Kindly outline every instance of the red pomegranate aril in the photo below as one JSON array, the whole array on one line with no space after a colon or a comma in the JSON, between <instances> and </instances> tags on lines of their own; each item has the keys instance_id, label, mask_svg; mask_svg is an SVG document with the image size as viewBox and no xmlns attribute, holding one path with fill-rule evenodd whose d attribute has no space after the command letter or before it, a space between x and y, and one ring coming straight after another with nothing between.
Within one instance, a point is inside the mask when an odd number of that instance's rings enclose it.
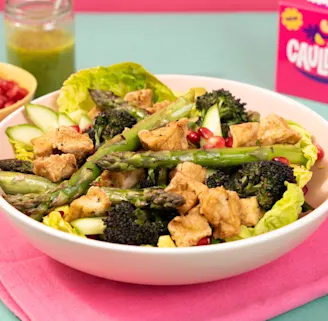
<instances>
[{"instance_id":1,"label":"red pomegranate aril","mask_svg":"<svg viewBox=\"0 0 328 321\"><path fill-rule=\"evenodd\" d=\"M199 133L194 131L190 131L187 136L188 140L192 143L194 144L198 144L200 141L200 137Z\"/></svg>"},{"instance_id":2,"label":"red pomegranate aril","mask_svg":"<svg viewBox=\"0 0 328 321\"><path fill-rule=\"evenodd\" d=\"M17 95L19 88L18 86L13 86L11 89L7 90L6 94L5 92L6 97L10 99L10 100L15 99L13 98Z\"/></svg>"},{"instance_id":3,"label":"red pomegranate aril","mask_svg":"<svg viewBox=\"0 0 328 321\"><path fill-rule=\"evenodd\" d=\"M302 190L303 190L303 194L306 195L308 192L308 187L306 186L304 186Z\"/></svg>"},{"instance_id":4,"label":"red pomegranate aril","mask_svg":"<svg viewBox=\"0 0 328 321\"><path fill-rule=\"evenodd\" d=\"M210 243L210 239L209 237L205 237L201 239L197 244L197 246L209 245Z\"/></svg>"},{"instance_id":5,"label":"red pomegranate aril","mask_svg":"<svg viewBox=\"0 0 328 321\"><path fill-rule=\"evenodd\" d=\"M288 165L290 165L290 163L288 159L284 157L276 157L272 159L275 161L280 161L278 162L284 163Z\"/></svg>"},{"instance_id":6,"label":"red pomegranate aril","mask_svg":"<svg viewBox=\"0 0 328 321\"><path fill-rule=\"evenodd\" d=\"M198 134L203 138L207 140L214 135L212 131L205 127L200 127L198 130Z\"/></svg>"},{"instance_id":7,"label":"red pomegranate aril","mask_svg":"<svg viewBox=\"0 0 328 321\"><path fill-rule=\"evenodd\" d=\"M65 213L63 213L65 212L60 210L59 213L62 215L60 216L64 216Z\"/></svg>"},{"instance_id":8,"label":"red pomegranate aril","mask_svg":"<svg viewBox=\"0 0 328 321\"><path fill-rule=\"evenodd\" d=\"M9 101L8 101L4 104L3 108L9 107L10 106L14 104L16 102L11 100Z\"/></svg>"},{"instance_id":9,"label":"red pomegranate aril","mask_svg":"<svg viewBox=\"0 0 328 321\"><path fill-rule=\"evenodd\" d=\"M320 145L316 143L315 145L317 148L317 158L318 156L317 160L322 160L324 158L325 154L324 150L323 149Z\"/></svg>"},{"instance_id":10,"label":"red pomegranate aril","mask_svg":"<svg viewBox=\"0 0 328 321\"><path fill-rule=\"evenodd\" d=\"M219 136L211 136L207 141L207 142L204 146L203 145L204 149L221 148L225 147L225 141L223 137Z\"/></svg>"},{"instance_id":11,"label":"red pomegranate aril","mask_svg":"<svg viewBox=\"0 0 328 321\"><path fill-rule=\"evenodd\" d=\"M225 138L225 146L229 148L231 148L233 145L233 138L232 137L229 137Z\"/></svg>"},{"instance_id":12,"label":"red pomegranate aril","mask_svg":"<svg viewBox=\"0 0 328 321\"><path fill-rule=\"evenodd\" d=\"M28 93L28 91L24 88L19 88L15 97L15 99L20 100L24 98Z\"/></svg>"},{"instance_id":13,"label":"red pomegranate aril","mask_svg":"<svg viewBox=\"0 0 328 321\"><path fill-rule=\"evenodd\" d=\"M74 125L72 126L70 127L78 132L80 132L80 127L78 125Z\"/></svg>"}]
</instances>

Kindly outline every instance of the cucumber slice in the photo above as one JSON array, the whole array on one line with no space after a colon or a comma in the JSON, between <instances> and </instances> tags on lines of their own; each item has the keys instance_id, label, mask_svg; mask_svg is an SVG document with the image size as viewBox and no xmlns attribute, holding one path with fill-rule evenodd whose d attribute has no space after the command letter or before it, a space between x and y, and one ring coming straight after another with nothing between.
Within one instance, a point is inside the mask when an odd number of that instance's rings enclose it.
<instances>
[{"instance_id":1,"label":"cucumber slice","mask_svg":"<svg viewBox=\"0 0 328 321\"><path fill-rule=\"evenodd\" d=\"M75 111L70 114L69 115L70 118L75 122L77 123L75 124L79 124L81 119L83 115L87 115L88 114L84 111L79 109L80 110Z\"/></svg>"},{"instance_id":2,"label":"cucumber slice","mask_svg":"<svg viewBox=\"0 0 328 321\"><path fill-rule=\"evenodd\" d=\"M73 126L77 124L66 114L64 113L58 113L58 122L59 126Z\"/></svg>"},{"instance_id":3,"label":"cucumber slice","mask_svg":"<svg viewBox=\"0 0 328 321\"><path fill-rule=\"evenodd\" d=\"M204 119L202 123L202 127L206 127L208 129L212 131L215 136L222 136L221 123L220 117L219 110L218 106L216 104L211 107L208 110L204 117ZM202 138L200 143L202 147L207 142L203 139Z\"/></svg>"},{"instance_id":4,"label":"cucumber slice","mask_svg":"<svg viewBox=\"0 0 328 321\"><path fill-rule=\"evenodd\" d=\"M71 225L79 232L85 235L94 235L101 234L104 232L105 226L103 219L107 217L92 217L90 218L83 218L77 219L71 222Z\"/></svg>"},{"instance_id":5,"label":"cucumber slice","mask_svg":"<svg viewBox=\"0 0 328 321\"><path fill-rule=\"evenodd\" d=\"M38 137L42 136L44 133L37 127L33 125L29 124L23 124L19 125L13 126L7 128L6 131L6 135L11 139L19 142L29 146L32 146L31 140Z\"/></svg>"},{"instance_id":6,"label":"cucumber slice","mask_svg":"<svg viewBox=\"0 0 328 321\"><path fill-rule=\"evenodd\" d=\"M86 115L82 115L82 116L79 123L79 127L81 131L83 131L88 128L89 128L90 125L92 125L92 121L89 116L85 114Z\"/></svg>"},{"instance_id":7,"label":"cucumber slice","mask_svg":"<svg viewBox=\"0 0 328 321\"><path fill-rule=\"evenodd\" d=\"M28 117L32 122L44 132L46 132L51 129L57 128L58 126L58 114L53 110L47 107L39 105L33 104L28 104L25 106L25 110Z\"/></svg>"}]
</instances>

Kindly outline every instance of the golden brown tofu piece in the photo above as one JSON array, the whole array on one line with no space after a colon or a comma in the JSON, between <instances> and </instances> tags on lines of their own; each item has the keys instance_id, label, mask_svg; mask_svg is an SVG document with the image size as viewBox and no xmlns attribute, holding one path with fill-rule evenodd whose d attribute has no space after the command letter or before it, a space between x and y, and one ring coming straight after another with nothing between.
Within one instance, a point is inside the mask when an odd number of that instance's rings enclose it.
<instances>
[{"instance_id":1,"label":"golden brown tofu piece","mask_svg":"<svg viewBox=\"0 0 328 321\"><path fill-rule=\"evenodd\" d=\"M118 172L112 172L105 170L101 175L100 182L100 186L111 187L126 189L129 189L133 187L143 178L144 178L144 170L142 169L137 169L132 171Z\"/></svg>"},{"instance_id":2,"label":"golden brown tofu piece","mask_svg":"<svg viewBox=\"0 0 328 321\"><path fill-rule=\"evenodd\" d=\"M150 131L148 130L144 130L140 131L138 135L141 142L144 148L150 150L154 151L167 150L183 150L188 149L188 142L187 138L188 130L187 123L188 125L188 119L184 118L178 121L169 123L167 126Z\"/></svg>"},{"instance_id":3,"label":"golden brown tofu piece","mask_svg":"<svg viewBox=\"0 0 328 321\"><path fill-rule=\"evenodd\" d=\"M200 214L199 205L190 210L188 214L184 216L178 216L171 220L168 225L168 229L172 238L177 246L178 247L188 247L197 245L200 240L205 237L211 236L212 230L210 226L205 217Z\"/></svg>"},{"instance_id":4,"label":"golden brown tofu piece","mask_svg":"<svg viewBox=\"0 0 328 321\"><path fill-rule=\"evenodd\" d=\"M75 156L72 154L64 154L60 155L52 155L48 157L39 157L33 161L34 167L33 171L35 175L41 176L46 178L53 182L58 182L71 177L73 173L77 172L77 162Z\"/></svg>"},{"instance_id":5,"label":"golden brown tofu piece","mask_svg":"<svg viewBox=\"0 0 328 321\"><path fill-rule=\"evenodd\" d=\"M150 89L141 89L143 90L139 90L127 93L124 98L124 100L133 104L138 107L145 109L151 108L153 104L152 99L153 101L153 91Z\"/></svg>"},{"instance_id":6,"label":"golden brown tofu piece","mask_svg":"<svg viewBox=\"0 0 328 321\"><path fill-rule=\"evenodd\" d=\"M199 203L199 197L204 193L208 192L208 187L205 185L195 180L190 179L178 172L173 178L170 183L166 188L165 191L169 192L173 192L183 196L185 200L185 204L179 207L178 210L182 216Z\"/></svg>"},{"instance_id":7,"label":"golden brown tofu piece","mask_svg":"<svg viewBox=\"0 0 328 321\"><path fill-rule=\"evenodd\" d=\"M258 139L263 146L267 146L275 144L295 144L301 139L301 135L296 131L288 127L287 121L283 118L274 114L271 114L265 118L261 119L258 134Z\"/></svg>"},{"instance_id":8,"label":"golden brown tofu piece","mask_svg":"<svg viewBox=\"0 0 328 321\"><path fill-rule=\"evenodd\" d=\"M104 216L110 207L111 206L111 202L108 195L99 187L90 187L86 195L82 196L71 203L69 212L64 217L65 221L70 222L76 219L81 218L91 217Z\"/></svg>"},{"instance_id":9,"label":"golden brown tofu piece","mask_svg":"<svg viewBox=\"0 0 328 321\"><path fill-rule=\"evenodd\" d=\"M74 154L77 159L82 159L91 154L94 150L94 146L92 141L87 134L82 134L78 132L74 129L70 127L64 126L60 126L62 127L57 128L55 132L55 136L53 146L53 148L63 152L63 153L67 153Z\"/></svg>"},{"instance_id":10,"label":"golden brown tofu piece","mask_svg":"<svg viewBox=\"0 0 328 321\"><path fill-rule=\"evenodd\" d=\"M185 162L180 164L170 173L170 177L173 177L176 173L180 173L189 179L197 181L201 183L205 183L206 177L206 169L199 165L195 164L191 162Z\"/></svg>"},{"instance_id":11,"label":"golden brown tofu piece","mask_svg":"<svg viewBox=\"0 0 328 321\"><path fill-rule=\"evenodd\" d=\"M168 106L171 102L169 100L166 100L153 104L153 106L148 108L145 108L148 112L152 114Z\"/></svg>"},{"instance_id":12,"label":"golden brown tofu piece","mask_svg":"<svg viewBox=\"0 0 328 321\"><path fill-rule=\"evenodd\" d=\"M244 198L240 199L241 209L241 224L246 226L249 227L255 226L263 216L264 214L260 208L257 200L256 197L251 197L249 198Z\"/></svg>"},{"instance_id":13,"label":"golden brown tofu piece","mask_svg":"<svg viewBox=\"0 0 328 321\"><path fill-rule=\"evenodd\" d=\"M34 157L36 158L41 157L46 157L52 155L53 151L53 137L52 137L49 135L45 135L38 137L31 140L31 142L33 146Z\"/></svg>"},{"instance_id":14,"label":"golden brown tofu piece","mask_svg":"<svg viewBox=\"0 0 328 321\"><path fill-rule=\"evenodd\" d=\"M258 130L259 130L259 123L255 122L247 122L249 123L245 123L234 125L232 125L228 128L230 128L231 135L233 139L233 146L231 147L239 147L256 146Z\"/></svg>"},{"instance_id":15,"label":"golden brown tofu piece","mask_svg":"<svg viewBox=\"0 0 328 321\"><path fill-rule=\"evenodd\" d=\"M215 238L219 238L223 239L231 237L239 234L241 224L240 219L240 200L238 195L236 192L230 191L225 190L224 187L218 187L210 190L206 193L202 194L200 198L200 213L205 216L210 224L215 227L214 234Z\"/></svg>"}]
</instances>

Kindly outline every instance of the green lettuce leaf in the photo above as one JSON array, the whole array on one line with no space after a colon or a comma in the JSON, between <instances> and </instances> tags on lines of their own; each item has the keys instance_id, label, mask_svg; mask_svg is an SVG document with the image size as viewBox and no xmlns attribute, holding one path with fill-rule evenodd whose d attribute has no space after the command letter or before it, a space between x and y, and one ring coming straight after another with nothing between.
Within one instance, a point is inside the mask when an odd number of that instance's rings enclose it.
<instances>
[{"instance_id":1,"label":"green lettuce leaf","mask_svg":"<svg viewBox=\"0 0 328 321\"><path fill-rule=\"evenodd\" d=\"M302 189L298 185L286 182L287 188L286 192L283 195L282 199L281 199L275 203L271 210L267 211L262 218L257 224L254 229L254 235L259 235L280 228L293 222L298 219L298 215L302 212L302 206L304 202L304 195Z\"/></svg>"},{"instance_id":2,"label":"green lettuce leaf","mask_svg":"<svg viewBox=\"0 0 328 321\"><path fill-rule=\"evenodd\" d=\"M304 166L295 165L291 165L294 169L294 176L296 177L297 185L301 188L302 188L311 180L313 173L305 168Z\"/></svg>"},{"instance_id":3,"label":"green lettuce leaf","mask_svg":"<svg viewBox=\"0 0 328 321\"><path fill-rule=\"evenodd\" d=\"M98 67L82 70L70 76L64 83L57 101L60 112L65 112L69 114L76 110L81 109L88 111L95 105L88 92L89 87L90 89L110 90L122 98L127 92L143 89L153 89L153 102L157 102L165 100L174 101L176 97L171 90L154 76L144 69L141 65L135 63L127 62L105 67Z\"/></svg>"},{"instance_id":4,"label":"green lettuce leaf","mask_svg":"<svg viewBox=\"0 0 328 321\"><path fill-rule=\"evenodd\" d=\"M308 160L306 166L307 170L311 169L317 160L317 147L313 144L312 139L311 133L304 128L299 124L295 122L289 120L290 121L287 121L288 125L290 128L295 130L301 134L302 136L301 140L296 144L296 146L302 148L304 155L304 157Z\"/></svg>"},{"instance_id":5,"label":"green lettuce leaf","mask_svg":"<svg viewBox=\"0 0 328 321\"><path fill-rule=\"evenodd\" d=\"M82 237L86 237L84 235L80 233L67 222L63 219L62 215L57 211L53 211L43 218L43 224L44 224L55 229L71 234L77 235Z\"/></svg>"}]
</instances>

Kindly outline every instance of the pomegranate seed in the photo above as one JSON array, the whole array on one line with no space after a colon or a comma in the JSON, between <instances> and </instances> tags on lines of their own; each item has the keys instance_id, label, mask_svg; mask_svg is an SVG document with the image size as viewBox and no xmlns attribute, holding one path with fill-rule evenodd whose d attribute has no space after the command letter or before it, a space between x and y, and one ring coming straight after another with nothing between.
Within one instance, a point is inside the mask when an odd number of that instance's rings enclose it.
<instances>
[{"instance_id":1,"label":"pomegranate seed","mask_svg":"<svg viewBox=\"0 0 328 321\"><path fill-rule=\"evenodd\" d=\"M205 237L201 239L197 244L197 246L209 245L210 243L210 239L209 237Z\"/></svg>"},{"instance_id":2,"label":"pomegranate seed","mask_svg":"<svg viewBox=\"0 0 328 321\"><path fill-rule=\"evenodd\" d=\"M3 107L6 108L4 107L8 107L14 104L16 102L11 100L9 101L7 101L4 105Z\"/></svg>"},{"instance_id":3,"label":"pomegranate seed","mask_svg":"<svg viewBox=\"0 0 328 321\"><path fill-rule=\"evenodd\" d=\"M315 145L317 148L317 158L318 156L317 160L322 160L324 158L325 154L324 150L323 149L320 145L316 143Z\"/></svg>"},{"instance_id":4,"label":"pomegranate seed","mask_svg":"<svg viewBox=\"0 0 328 321\"><path fill-rule=\"evenodd\" d=\"M194 144L198 144L200 141L200 135L199 133L194 131L190 131L187 136L188 140L192 143Z\"/></svg>"},{"instance_id":5,"label":"pomegranate seed","mask_svg":"<svg viewBox=\"0 0 328 321\"><path fill-rule=\"evenodd\" d=\"M308 187L306 186L304 186L302 190L303 190L304 195L306 195L308 192Z\"/></svg>"},{"instance_id":6,"label":"pomegranate seed","mask_svg":"<svg viewBox=\"0 0 328 321\"><path fill-rule=\"evenodd\" d=\"M91 239L97 240L95 239L97 239L97 235L88 235L87 237Z\"/></svg>"},{"instance_id":7,"label":"pomegranate seed","mask_svg":"<svg viewBox=\"0 0 328 321\"><path fill-rule=\"evenodd\" d=\"M225 140L225 146L229 148L231 148L233 145L233 138L231 137L227 137Z\"/></svg>"},{"instance_id":8,"label":"pomegranate seed","mask_svg":"<svg viewBox=\"0 0 328 321\"><path fill-rule=\"evenodd\" d=\"M64 216L65 213L63 213L65 212L60 210L59 213L62 215L60 216Z\"/></svg>"},{"instance_id":9,"label":"pomegranate seed","mask_svg":"<svg viewBox=\"0 0 328 321\"><path fill-rule=\"evenodd\" d=\"M212 131L205 127L200 127L198 130L198 134L203 138L207 140L208 139L214 135Z\"/></svg>"},{"instance_id":10,"label":"pomegranate seed","mask_svg":"<svg viewBox=\"0 0 328 321\"><path fill-rule=\"evenodd\" d=\"M74 126L70 126L70 127L78 132L80 132L80 127L77 125L72 125Z\"/></svg>"},{"instance_id":11,"label":"pomegranate seed","mask_svg":"<svg viewBox=\"0 0 328 321\"><path fill-rule=\"evenodd\" d=\"M205 145L203 146L205 150L206 149L219 148L223 148L225 145L225 141L223 137L219 136L214 136L210 137Z\"/></svg>"},{"instance_id":12,"label":"pomegranate seed","mask_svg":"<svg viewBox=\"0 0 328 321\"><path fill-rule=\"evenodd\" d=\"M288 165L290 165L290 163L288 159L284 157L277 157L273 158L274 161L278 161L284 163Z\"/></svg>"},{"instance_id":13,"label":"pomegranate seed","mask_svg":"<svg viewBox=\"0 0 328 321\"><path fill-rule=\"evenodd\" d=\"M24 88L19 88L17 93L15 97L15 99L20 100L24 98L28 93L28 91Z\"/></svg>"}]
</instances>

